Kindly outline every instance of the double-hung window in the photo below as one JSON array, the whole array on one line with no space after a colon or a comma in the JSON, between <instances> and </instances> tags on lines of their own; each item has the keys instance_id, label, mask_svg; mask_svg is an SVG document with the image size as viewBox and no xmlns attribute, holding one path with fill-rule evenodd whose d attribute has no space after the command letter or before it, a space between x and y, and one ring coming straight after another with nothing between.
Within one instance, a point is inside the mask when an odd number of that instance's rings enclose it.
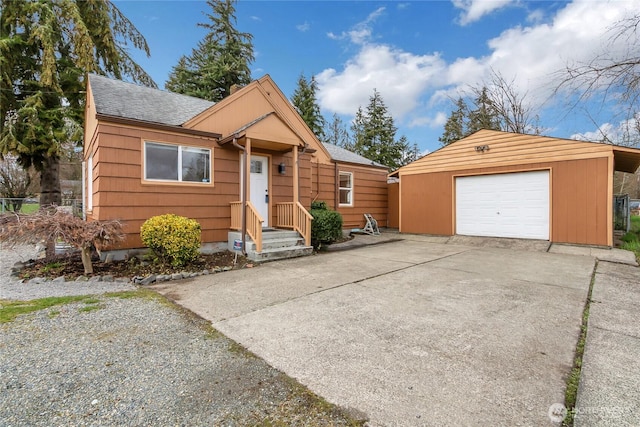
<instances>
[{"instance_id":1,"label":"double-hung window","mask_svg":"<svg viewBox=\"0 0 640 427\"><path fill-rule=\"evenodd\" d=\"M145 180L150 180L184 182L192 182L207 183L211 182L211 150L203 148L166 144L154 142L145 142L144 147L145 152L144 173Z\"/></svg>"},{"instance_id":2,"label":"double-hung window","mask_svg":"<svg viewBox=\"0 0 640 427\"><path fill-rule=\"evenodd\" d=\"M339 172L339 202L340 206L353 206L353 173L349 172Z\"/></svg>"}]
</instances>

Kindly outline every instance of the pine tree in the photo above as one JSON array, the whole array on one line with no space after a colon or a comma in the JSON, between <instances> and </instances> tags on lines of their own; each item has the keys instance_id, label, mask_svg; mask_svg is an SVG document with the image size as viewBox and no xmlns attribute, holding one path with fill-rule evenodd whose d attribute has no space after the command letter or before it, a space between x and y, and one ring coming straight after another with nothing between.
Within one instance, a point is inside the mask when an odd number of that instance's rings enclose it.
<instances>
[{"instance_id":1,"label":"pine tree","mask_svg":"<svg viewBox=\"0 0 640 427\"><path fill-rule=\"evenodd\" d=\"M0 92L0 158L13 153L23 168L34 167L40 175L40 200L42 206L61 204L59 169L62 145L69 142L80 143L82 139L82 125L84 117L85 87L84 75L93 72L118 78L128 76L135 81L151 86L156 84L130 56L125 47L128 43L149 55L149 48L144 38L130 21L109 1L49 0L36 2L28 0L2 1L0 13L0 76L2 88Z\"/></svg>"},{"instance_id":2,"label":"pine tree","mask_svg":"<svg viewBox=\"0 0 640 427\"><path fill-rule=\"evenodd\" d=\"M235 0L207 0L207 4L211 7L212 13L206 15L210 22L197 24L209 31L189 56L183 56L173 68L165 87L167 90L217 102L229 95L233 85L245 86L251 81L250 65L254 60L252 34L240 32L235 28L237 21L235 14Z\"/></svg>"},{"instance_id":3,"label":"pine tree","mask_svg":"<svg viewBox=\"0 0 640 427\"><path fill-rule=\"evenodd\" d=\"M456 109L452 111L444 126L444 133L439 139L443 146L449 145L449 144L465 137L466 118L468 114L468 109L466 104L461 97L456 102Z\"/></svg>"},{"instance_id":4,"label":"pine tree","mask_svg":"<svg viewBox=\"0 0 640 427\"><path fill-rule=\"evenodd\" d=\"M317 87L317 83L313 76L309 82L302 73L298 80L298 84L291 99L292 104L313 133L321 140L325 139L324 133L325 119L321 114L316 95Z\"/></svg>"},{"instance_id":5,"label":"pine tree","mask_svg":"<svg viewBox=\"0 0 640 427\"><path fill-rule=\"evenodd\" d=\"M474 102L475 108L468 113L468 120L466 128L466 135L469 135L481 129L500 130L500 120L489 95L487 87L485 85L481 90Z\"/></svg>"},{"instance_id":6,"label":"pine tree","mask_svg":"<svg viewBox=\"0 0 640 427\"><path fill-rule=\"evenodd\" d=\"M354 145L345 124L339 116L335 112L332 117L332 121L326 123L324 131L325 138L323 142L333 144L351 151L354 151Z\"/></svg>"},{"instance_id":7,"label":"pine tree","mask_svg":"<svg viewBox=\"0 0 640 427\"><path fill-rule=\"evenodd\" d=\"M359 107L352 125L352 132L354 140L354 151L359 154L369 159L389 167L395 169L403 165L403 154L407 149L408 145L405 136L396 141L395 136L397 130L393 118L388 112L388 110L379 92L374 89L374 93L370 98L366 113Z\"/></svg>"}]
</instances>

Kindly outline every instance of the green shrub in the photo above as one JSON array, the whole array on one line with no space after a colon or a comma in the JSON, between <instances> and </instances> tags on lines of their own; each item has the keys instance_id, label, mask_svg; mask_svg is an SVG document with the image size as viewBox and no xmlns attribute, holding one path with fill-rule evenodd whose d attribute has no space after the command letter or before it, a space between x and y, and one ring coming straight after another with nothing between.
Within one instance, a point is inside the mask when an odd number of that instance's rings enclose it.
<instances>
[{"instance_id":1,"label":"green shrub","mask_svg":"<svg viewBox=\"0 0 640 427\"><path fill-rule=\"evenodd\" d=\"M329 210L325 201L313 201L311 204L311 210Z\"/></svg>"},{"instance_id":2,"label":"green shrub","mask_svg":"<svg viewBox=\"0 0 640 427\"><path fill-rule=\"evenodd\" d=\"M197 259L201 243L201 228L199 223L192 219L172 214L167 214L149 218L141 227L141 238L144 244L151 249L158 258L165 262L169 262L174 266L179 267Z\"/></svg>"},{"instance_id":3,"label":"green shrub","mask_svg":"<svg viewBox=\"0 0 640 427\"><path fill-rule=\"evenodd\" d=\"M341 214L333 210L327 208L325 202L314 202L319 208L313 209L314 205L313 204L310 212L313 217L312 226L311 238L313 246L317 248L323 243L330 243L342 237L342 226L343 222Z\"/></svg>"}]
</instances>

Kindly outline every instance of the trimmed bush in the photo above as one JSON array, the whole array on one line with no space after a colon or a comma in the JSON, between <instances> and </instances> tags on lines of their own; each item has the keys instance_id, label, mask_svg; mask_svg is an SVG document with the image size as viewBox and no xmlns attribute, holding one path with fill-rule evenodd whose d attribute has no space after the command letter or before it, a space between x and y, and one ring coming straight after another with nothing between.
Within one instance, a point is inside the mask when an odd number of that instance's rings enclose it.
<instances>
[{"instance_id":1,"label":"trimmed bush","mask_svg":"<svg viewBox=\"0 0 640 427\"><path fill-rule=\"evenodd\" d=\"M328 209L325 202L313 202L310 213L313 217L312 226L311 238L313 246L317 248L323 243L330 243L341 238L342 236L342 228L343 220L341 214L333 210Z\"/></svg>"},{"instance_id":2,"label":"trimmed bush","mask_svg":"<svg viewBox=\"0 0 640 427\"><path fill-rule=\"evenodd\" d=\"M151 249L158 258L165 262L169 262L174 266L179 267L197 259L199 254L199 250L201 245L201 228L199 223L195 220L173 214L167 214L149 218L141 227L141 238L144 244Z\"/></svg>"},{"instance_id":3,"label":"trimmed bush","mask_svg":"<svg viewBox=\"0 0 640 427\"><path fill-rule=\"evenodd\" d=\"M325 201L313 201L311 204L311 210L329 210Z\"/></svg>"}]
</instances>

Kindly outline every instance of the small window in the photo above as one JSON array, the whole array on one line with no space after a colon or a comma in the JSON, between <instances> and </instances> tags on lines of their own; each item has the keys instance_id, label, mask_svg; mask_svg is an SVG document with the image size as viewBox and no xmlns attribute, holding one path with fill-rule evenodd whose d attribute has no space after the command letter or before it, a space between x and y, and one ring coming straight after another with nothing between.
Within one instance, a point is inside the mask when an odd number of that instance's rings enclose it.
<instances>
[{"instance_id":1,"label":"small window","mask_svg":"<svg viewBox=\"0 0 640 427\"><path fill-rule=\"evenodd\" d=\"M353 174L349 172L339 172L339 204L342 206L353 206Z\"/></svg>"},{"instance_id":2,"label":"small window","mask_svg":"<svg viewBox=\"0 0 640 427\"><path fill-rule=\"evenodd\" d=\"M211 150L200 148L157 143L153 142L145 142L145 179L150 180L209 183L211 171Z\"/></svg>"},{"instance_id":3,"label":"small window","mask_svg":"<svg viewBox=\"0 0 640 427\"><path fill-rule=\"evenodd\" d=\"M261 160L251 160L251 164L250 173L261 174L262 174L262 166L263 164Z\"/></svg>"}]
</instances>

